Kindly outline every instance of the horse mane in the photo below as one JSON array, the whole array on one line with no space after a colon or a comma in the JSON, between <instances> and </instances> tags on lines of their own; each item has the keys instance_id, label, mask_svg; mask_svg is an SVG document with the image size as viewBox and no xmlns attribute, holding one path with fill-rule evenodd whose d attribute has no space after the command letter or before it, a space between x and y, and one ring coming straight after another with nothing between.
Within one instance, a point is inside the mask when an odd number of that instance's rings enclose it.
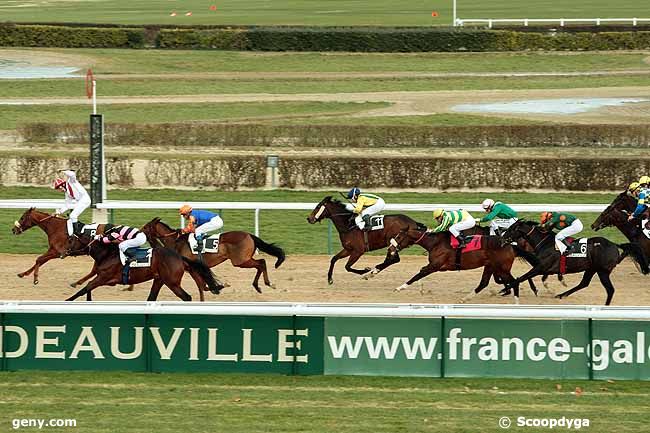
<instances>
[{"instance_id":1,"label":"horse mane","mask_svg":"<svg viewBox=\"0 0 650 433\"><path fill-rule=\"evenodd\" d=\"M156 223L158 223L162 225L166 228L171 231L175 231L177 230L173 228L166 223L164 222L159 218L155 218L156 221L157 219Z\"/></svg>"}]
</instances>

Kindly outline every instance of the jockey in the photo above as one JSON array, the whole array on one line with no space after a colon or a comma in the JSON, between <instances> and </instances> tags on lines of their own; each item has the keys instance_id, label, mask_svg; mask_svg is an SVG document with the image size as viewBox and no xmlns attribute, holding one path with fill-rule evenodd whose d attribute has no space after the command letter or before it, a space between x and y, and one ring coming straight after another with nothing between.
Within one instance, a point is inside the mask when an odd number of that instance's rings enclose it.
<instances>
[{"instance_id":1,"label":"jockey","mask_svg":"<svg viewBox=\"0 0 650 433\"><path fill-rule=\"evenodd\" d=\"M637 198L637 205L633 213L629 215L628 220L639 217L648 209L648 205L646 202L650 197L650 189L643 188L641 182L634 182L629 185L628 190L633 197Z\"/></svg>"},{"instance_id":2,"label":"jockey","mask_svg":"<svg viewBox=\"0 0 650 433\"><path fill-rule=\"evenodd\" d=\"M641 176L638 182L642 188L646 189L650 187L650 176Z\"/></svg>"},{"instance_id":3,"label":"jockey","mask_svg":"<svg viewBox=\"0 0 650 433\"><path fill-rule=\"evenodd\" d=\"M555 242L558 250L560 251L561 255L566 255L569 251L569 245L565 243L564 238L575 235L583 230L583 224L577 217L569 213L555 212L543 212L540 219L541 227L547 230L551 230L555 228L560 230L555 236Z\"/></svg>"},{"instance_id":4,"label":"jockey","mask_svg":"<svg viewBox=\"0 0 650 433\"><path fill-rule=\"evenodd\" d=\"M482 203L482 207L487 214L483 217L475 220L477 223L490 221L490 235L494 235L500 232L501 229L507 229L517 221L517 213L512 208L501 202L487 198Z\"/></svg>"},{"instance_id":5,"label":"jockey","mask_svg":"<svg viewBox=\"0 0 650 433\"><path fill-rule=\"evenodd\" d=\"M194 210L191 206L186 204L180 208L179 212L184 218L188 219L188 224L182 231L185 233L194 233L197 244L197 249L200 250L202 246L201 242L205 235L218 230L222 228L224 224L221 218L218 214L204 210Z\"/></svg>"},{"instance_id":6,"label":"jockey","mask_svg":"<svg viewBox=\"0 0 650 433\"><path fill-rule=\"evenodd\" d=\"M452 235L458 239L459 243L458 248L465 248L467 241L465 235L461 232L464 230L470 229L475 226L476 221L467 211L462 209L451 211L445 211L441 208L438 208L433 211L433 217L439 224L434 228L429 230L430 233L439 233L448 230Z\"/></svg>"},{"instance_id":7,"label":"jockey","mask_svg":"<svg viewBox=\"0 0 650 433\"><path fill-rule=\"evenodd\" d=\"M361 193L361 190L357 187L353 187L348 193L346 197L354 202L346 204L346 209L356 214L355 221L358 228L365 231L371 230L370 219L371 216L380 212L385 208L385 201L377 195L366 193Z\"/></svg>"},{"instance_id":8,"label":"jockey","mask_svg":"<svg viewBox=\"0 0 650 433\"><path fill-rule=\"evenodd\" d=\"M104 243L118 243L118 247L120 252L120 258L126 263L130 262L135 258L127 253L127 249L141 246L147 242L147 238L145 234L139 231L139 229L123 225L114 226L110 224L106 224L104 231L104 235L100 234L95 235L95 239Z\"/></svg>"},{"instance_id":9,"label":"jockey","mask_svg":"<svg viewBox=\"0 0 650 433\"><path fill-rule=\"evenodd\" d=\"M74 235L74 223L78 222L78 218L83 211L91 205L91 201L90 197L85 189L77 179L75 171L70 170L64 170L63 173L66 179L56 178L53 183L53 188L57 190L63 190L65 197L65 202L63 206L56 210L56 215L62 214L68 210L72 209L67 220L67 228L68 236Z\"/></svg>"}]
</instances>

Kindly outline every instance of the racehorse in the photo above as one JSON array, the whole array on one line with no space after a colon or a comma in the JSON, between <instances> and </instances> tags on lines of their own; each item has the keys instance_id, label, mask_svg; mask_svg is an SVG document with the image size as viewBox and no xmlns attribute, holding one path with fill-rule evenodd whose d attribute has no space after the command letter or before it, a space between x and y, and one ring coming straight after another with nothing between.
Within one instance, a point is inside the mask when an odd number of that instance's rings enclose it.
<instances>
[{"instance_id":1,"label":"racehorse","mask_svg":"<svg viewBox=\"0 0 650 433\"><path fill-rule=\"evenodd\" d=\"M642 249L647 257L650 257L650 239L646 237L640 227L640 223L639 219L628 220L629 215L632 214L637 204L637 200L625 191L617 196L613 201L597 218L591 226L594 231L596 231L611 226L618 228L629 241L633 243L637 243Z\"/></svg>"},{"instance_id":2,"label":"racehorse","mask_svg":"<svg viewBox=\"0 0 650 433\"><path fill-rule=\"evenodd\" d=\"M520 220L507 229L503 236L506 240L516 241L523 238L532 246L539 261L533 268L516 280L515 287L522 281L537 275L546 274L571 273L584 272L582 279L578 285L556 296L560 300L588 286L596 273L607 293L606 306L611 303L615 290L610 278L610 274L614 269L625 257L630 256L638 265L643 274L650 272L647 260L642 250L638 245L630 243L618 245L602 237L589 238L586 244L585 257L567 257L565 264L566 269L562 270L560 254L555 248L555 232L542 230L538 224L534 222ZM619 253L620 248L624 253Z\"/></svg>"},{"instance_id":3,"label":"racehorse","mask_svg":"<svg viewBox=\"0 0 650 433\"><path fill-rule=\"evenodd\" d=\"M332 221L338 232L343 249L331 258L328 274L328 283L333 284L333 273L334 265L338 260L349 256L345 269L349 272L362 275L370 271L377 273L389 266L400 261L398 253L392 256L387 255L383 263L374 268L356 269L352 267L365 252L371 251L387 247L391 239L404 229L414 229L424 226L407 216L399 214L393 215L385 215L383 223L385 228L368 232L360 231L353 221L355 215L346 209L344 204L327 195L314 209L306 219L311 225L328 218Z\"/></svg>"},{"instance_id":4,"label":"racehorse","mask_svg":"<svg viewBox=\"0 0 650 433\"><path fill-rule=\"evenodd\" d=\"M150 267L131 268L128 275L128 281L132 285L153 279L153 283L147 301L155 301L163 284L170 288L174 294L184 301L191 301L191 297L181 286L182 278L186 270L199 275L212 292L218 293L224 287L217 282L209 268L201 262L192 260L181 256L173 250L162 247L153 247ZM84 235L73 239L68 245L67 255L77 255L88 254L94 259L97 273L95 277L86 286L65 301L72 301L85 294L88 301L92 300L91 291L100 286L111 286L122 284L123 272L123 266L120 260L117 244L104 244Z\"/></svg>"},{"instance_id":5,"label":"racehorse","mask_svg":"<svg viewBox=\"0 0 650 433\"><path fill-rule=\"evenodd\" d=\"M275 268L279 267L285 260L285 253L281 248L273 244L269 244L249 233L241 231L223 232L219 238L218 253L202 253L204 263L211 268L229 259L233 266L243 268L255 268L257 271L252 284L258 293L262 293L259 284L260 275L263 275L265 285L275 289L269 279L265 259L253 259L257 249L277 258ZM195 255L193 254L188 241L189 234L185 234L179 229L173 229L158 218L155 218L143 226L141 230L147 237L152 245L156 242L175 251L184 257L194 259ZM199 285L200 295L203 296L201 287Z\"/></svg>"},{"instance_id":6,"label":"racehorse","mask_svg":"<svg viewBox=\"0 0 650 433\"><path fill-rule=\"evenodd\" d=\"M37 226L43 230L47 236L49 248L45 253L37 258L35 264L25 272L22 272L16 275L21 278L25 277L33 272L33 285L39 284L38 276L40 267L50 260L54 258L64 257L67 250L68 235L66 223L66 219L58 216L39 211L32 207L23 213L19 221L15 222L12 231L14 235L19 235L32 227ZM94 266L90 273L70 285L74 288L96 275L96 269ZM134 286L130 286L131 291Z\"/></svg>"},{"instance_id":7,"label":"racehorse","mask_svg":"<svg viewBox=\"0 0 650 433\"><path fill-rule=\"evenodd\" d=\"M485 268L481 281L472 293L477 294L487 286L492 275L494 275L496 281L502 284L514 283L515 279L511 273L511 269L516 255L513 246L504 242L499 236L483 236L481 240L481 248L473 251L461 252L459 257L457 248L451 247L451 236L450 232L430 233L421 229L401 230L390 243L389 254L393 254L411 245L416 244L428 251L428 264L422 268L418 273L405 283L394 290L401 291L417 281L435 272L475 269L481 267ZM519 303L519 287L515 284L514 289L515 302ZM521 255L530 254L522 250ZM535 263L534 257L527 258Z\"/></svg>"}]
</instances>

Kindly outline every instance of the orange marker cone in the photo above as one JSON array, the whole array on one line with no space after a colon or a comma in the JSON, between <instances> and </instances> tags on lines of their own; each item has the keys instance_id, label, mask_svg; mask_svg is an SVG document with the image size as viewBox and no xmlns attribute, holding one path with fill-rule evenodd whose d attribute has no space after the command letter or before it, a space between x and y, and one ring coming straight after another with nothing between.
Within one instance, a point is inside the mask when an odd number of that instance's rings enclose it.
<instances>
[{"instance_id":1,"label":"orange marker cone","mask_svg":"<svg viewBox=\"0 0 650 433\"><path fill-rule=\"evenodd\" d=\"M431 16L434 17L434 18L439 16L438 12L436 11L432 11Z\"/></svg>"}]
</instances>

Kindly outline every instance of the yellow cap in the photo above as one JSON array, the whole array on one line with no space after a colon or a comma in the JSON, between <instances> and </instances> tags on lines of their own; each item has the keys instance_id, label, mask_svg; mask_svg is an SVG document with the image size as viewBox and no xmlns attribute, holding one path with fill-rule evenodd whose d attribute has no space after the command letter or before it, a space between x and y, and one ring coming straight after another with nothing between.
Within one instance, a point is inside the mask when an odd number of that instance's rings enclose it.
<instances>
[{"instance_id":1,"label":"yellow cap","mask_svg":"<svg viewBox=\"0 0 650 433\"><path fill-rule=\"evenodd\" d=\"M638 183L641 184L650 184L650 176L643 176L639 179Z\"/></svg>"},{"instance_id":2,"label":"yellow cap","mask_svg":"<svg viewBox=\"0 0 650 433\"><path fill-rule=\"evenodd\" d=\"M640 186L640 183L638 182L632 182L628 187L628 191L633 192L637 190Z\"/></svg>"},{"instance_id":3,"label":"yellow cap","mask_svg":"<svg viewBox=\"0 0 650 433\"><path fill-rule=\"evenodd\" d=\"M436 219L442 216L444 212L445 211L441 208L437 208L433 210L433 218Z\"/></svg>"}]
</instances>

